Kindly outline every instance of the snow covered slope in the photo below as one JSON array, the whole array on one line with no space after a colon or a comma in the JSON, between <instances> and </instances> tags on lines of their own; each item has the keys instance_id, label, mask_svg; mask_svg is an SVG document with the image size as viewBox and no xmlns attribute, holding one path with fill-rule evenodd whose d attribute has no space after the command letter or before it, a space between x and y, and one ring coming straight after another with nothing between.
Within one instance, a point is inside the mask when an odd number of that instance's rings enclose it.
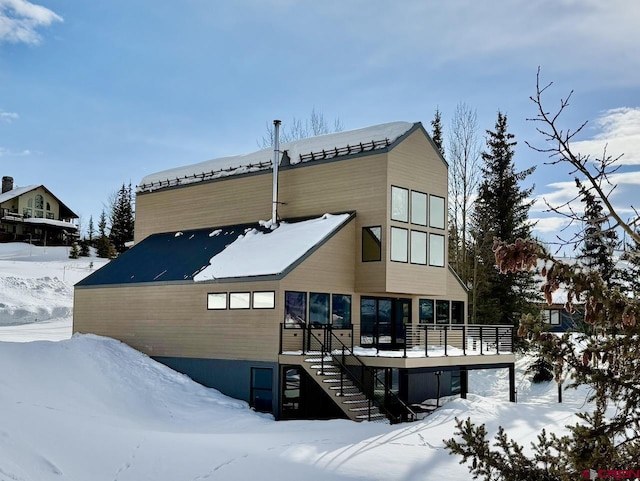
<instances>
[{"instance_id":1,"label":"snow covered slope","mask_svg":"<svg viewBox=\"0 0 640 481\"><path fill-rule=\"evenodd\" d=\"M15 312L42 313L50 318L20 325L5 325L0 332L0 481L104 481L201 481L210 480L241 481L259 479L322 481L391 481L470 480L467 468L442 448L442 440L452 436L456 417L487 423L490 434L503 424L510 435L527 445L542 428L559 433L564 425L575 421L574 413L583 407L584 391L566 393L562 406L555 403L556 384L532 386L523 373L526 361L520 360L516 369L520 404L506 402L507 372L475 373L470 380L471 393L468 400L454 399L420 422L392 426L375 423L354 423L347 420L274 422L270 416L255 413L245 404L202 386L117 341L92 335L70 336L71 316L55 320L55 307L70 306L71 284L89 272L88 260L68 260L64 251L10 251L0 244L0 279L4 282L0 302L12 305ZM31 340L40 338L64 339L64 333L50 329L56 321L66 327L66 339L57 342Z\"/></svg>"}]
</instances>

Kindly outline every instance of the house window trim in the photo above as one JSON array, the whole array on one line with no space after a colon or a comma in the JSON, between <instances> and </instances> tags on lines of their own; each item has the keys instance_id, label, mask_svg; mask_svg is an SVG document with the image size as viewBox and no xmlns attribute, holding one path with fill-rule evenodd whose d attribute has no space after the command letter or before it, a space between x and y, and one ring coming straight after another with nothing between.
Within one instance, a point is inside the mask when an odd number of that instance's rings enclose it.
<instances>
[{"instance_id":1,"label":"house window trim","mask_svg":"<svg viewBox=\"0 0 640 481\"><path fill-rule=\"evenodd\" d=\"M446 201L445 197L442 197L437 195L429 194L429 204L428 208L429 210L429 227L434 229L445 230L447 222L446 221ZM433 220L434 216L433 216L431 211L432 205L432 200L435 198L442 200L442 226L434 225Z\"/></svg>"},{"instance_id":2,"label":"house window trim","mask_svg":"<svg viewBox=\"0 0 640 481\"><path fill-rule=\"evenodd\" d=\"M207 310L227 310L228 308L228 296L227 292L213 292L211 293L207 293ZM219 295L218 296L224 295L225 303L224 302L224 307L210 307L210 303L209 301L210 297L215 295Z\"/></svg>"},{"instance_id":3,"label":"house window trim","mask_svg":"<svg viewBox=\"0 0 640 481\"><path fill-rule=\"evenodd\" d=\"M429 215L429 196L427 193L415 190L411 190L409 196L410 194L410 224L416 225L424 227L428 227ZM413 215L414 209L413 194L419 194L424 196L425 200L424 204L425 210L424 215L425 219L424 223L419 222L415 222Z\"/></svg>"},{"instance_id":4,"label":"house window trim","mask_svg":"<svg viewBox=\"0 0 640 481\"><path fill-rule=\"evenodd\" d=\"M251 307L251 292L247 291L239 291L237 292L229 292L229 298L228 302L229 310L249 310ZM241 294L246 294L248 297L247 307L234 307L232 306L232 302L233 296L236 296Z\"/></svg>"},{"instance_id":5,"label":"house window trim","mask_svg":"<svg viewBox=\"0 0 640 481\"><path fill-rule=\"evenodd\" d=\"M400 227L391 226L390 229L389 244L390 250L389 254L389 258L391 262L395 262L403 264L409 264L409 229ZM406 233L405 248L405 260L398 260L393 258L393 244L394 246L393 237L393 233L394 229L398 231L402 231Z\"/></svg>"},{"instance_id":6,"label":"house window trim","mask_svg":"<svg viewBox=\"0 0 640 481\"><path fill-rule=\"evenodd\" d=\"M428 259L429 266L432 267L444 268L446 264L446 239L444 234L429 233ZM439 237L443 239L442 260L442 264L432 264L432 254L433 252L431 239L435 237Z\"/></svg>"},{"instance_id":7,"label":"house window trim","mask_svg":"<svg viewBox=\"0 0 640 481\"><path fill-rule=\"evenodd\" d=\"M395 185L391 185L390 204L390 218L392 221L399 222L404 224L408 224L410 219L410 200L409 189ZM394 188L404 192L406 195L405 209L406 211L406 219L394 218Z\"/></svg>"},{"instance_id":8,"label":"house window trim","mask_svg":"<svg viewBox=\"0 0 640 481\"><path fill-rule=\"evenodd\" d=\"M361 262L380 262L382 259L382 253L383 249L382 240L382 234L383 230L381 225L375 225L371 226L366 226L362 227L361 251ZM379 248L378 253L379 251L378 259L364 259L365 248L364 250L365 234L364 236L365 230L375 229L379 229L380 238L379 239ZM371 231L371 234L366 234L371 236L374 238L378 238Z\"/></svg>"},{"instance_id":9,"label":"house window trim","mask_svg":"<svg viewBox=\"0 0 640 481\"><path fill-rule=\"evenodd\" d=\"M264 310L275 309L275 291L254 291L253 293L252 291L251 302L251 308L253 309L260 310ZM269 307L256 306L255 299L255 295L257 294L271 294L272 296L272 305Z\"/></svg>"}]
</instances>

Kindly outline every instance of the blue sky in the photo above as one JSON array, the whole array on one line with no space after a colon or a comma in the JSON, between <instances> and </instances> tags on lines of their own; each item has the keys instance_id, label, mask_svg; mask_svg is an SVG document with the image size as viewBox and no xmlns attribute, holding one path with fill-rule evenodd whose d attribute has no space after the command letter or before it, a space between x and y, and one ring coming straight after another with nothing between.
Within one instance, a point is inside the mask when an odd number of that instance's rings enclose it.
<instances>
[{"instance_id":1,"label":"blue sky","mask_svg":"<svg viewBox=\"0 0 640 481\"><path fill-rule=\"evenodd\" d=\"M610 153L626 153L614 201L628 210L638 193L640 155L640 3L635 0L496 0L491 2L418 0L392 2L376 0L327 0L320 2L288 0L184 1L113 0L98 2L82 0L0 0L0 174L13 176L17 185L44 184L82 217L85 228L91 214L96 220L107 199L123 182L135 185L149 173L213 158L255 151L268 123L275 119L307 118L313 107L328 119L339 118L345 130L398 120L422 121L427 129L437 107L442 112L446 135L456 105L462 101L477 111L481 133L494 127L497 110L506 112L517 141L516 160L518 169L539 165L527 185L536 184L535 195L554 201L565 199L573 182L564 170L544 165L545 157L529 149L524 142L541 143L534 124L525 120L536 113L529 98L535 91L536 71L540 65L544 81L555 82L548 98L550 109L571 90L575 91L564 121L568 128L589 120L579 147L598 154L606 144ZM546 219L538 224L538 235L550 237L562 223L545 213L541 199L530 215Z\"/></svg>"}]
</instances>

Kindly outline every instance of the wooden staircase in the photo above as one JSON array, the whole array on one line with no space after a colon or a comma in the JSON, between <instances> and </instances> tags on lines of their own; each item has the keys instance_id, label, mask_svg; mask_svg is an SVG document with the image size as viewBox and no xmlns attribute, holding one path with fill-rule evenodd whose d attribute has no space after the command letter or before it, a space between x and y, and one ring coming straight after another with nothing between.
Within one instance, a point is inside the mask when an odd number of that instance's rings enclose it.
<instances>
[{"instance_id":1,"label":"wooden staircase","mask_svg":"<svg viewBox=\"0 0 640 481\"><path fill-rule=\"evenodd\" d=\"M302 366L345 414L348 418L354 421L383 421L387 419L385 415L379 409L349 378L342 370L330 354L309 353Z\"/></svg>"}]
</instances>

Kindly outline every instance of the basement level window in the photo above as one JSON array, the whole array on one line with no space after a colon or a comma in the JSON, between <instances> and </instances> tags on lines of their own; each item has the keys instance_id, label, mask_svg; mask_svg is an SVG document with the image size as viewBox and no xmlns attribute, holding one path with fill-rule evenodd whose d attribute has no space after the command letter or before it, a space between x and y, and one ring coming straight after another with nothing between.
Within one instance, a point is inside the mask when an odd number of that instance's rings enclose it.
<instances>
[{"instance_id":1,"label":"basement level window","mask_svg":"<svg viewBox=\"0 0 640 481\"><path fill-rule=\"evenodd\" d=\"M212 310L223 310L227 308L227 293L209 293L207 297L207 309Z\"/></svg>"}]
</instances>

